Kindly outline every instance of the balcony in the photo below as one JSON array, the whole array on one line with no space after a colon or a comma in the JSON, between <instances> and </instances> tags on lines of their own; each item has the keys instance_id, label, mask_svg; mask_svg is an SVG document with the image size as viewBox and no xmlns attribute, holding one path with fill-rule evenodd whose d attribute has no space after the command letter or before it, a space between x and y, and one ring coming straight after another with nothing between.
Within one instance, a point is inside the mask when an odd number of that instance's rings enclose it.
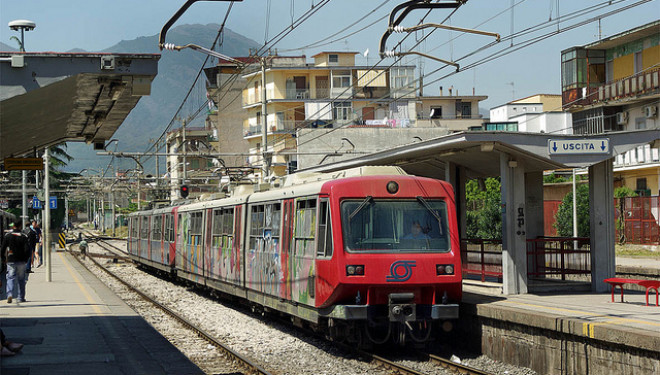
<instances>
[{"instance_id":1,"label":"balcony","mask_svg":"<svg viewBox=\"0 0 660 375\"><path fill-rule=\"evenodd\" d=\"M582 106L633 98L656 93L660 90L660 68L655 68L623 79L598 85L593 85L588 88L582 88L568 89L562 93L564 109L568 109L574 106Z\"/></svg>"},{"instance_id":2,"label":"balcony","mask_svg":"<svg viewBox=\"0 0 660 375\"><path fill-rule=\"evenodd\" d=\"M277 121L273 123L269 122L268 125L269 130L268 133L271 134L294 134L296 129L307 126L310 124L308 121ZM246 138L261 135L263 129L263 125L250 125L244 132L244 137Z\"/></svg>"},{"instance_id":3,"label":"balcony","mask_svg":"<svg viewBox=\"0 0 660 375\"><path fill-rule=\"evenodd\" d=\"M656 164L660 162L660 156L657 148L653 148L649 145L645 145L643 146L639 146L635 149L616 156L613 165L615 169L622 168L635 167L652 164Z\"/></svg>"},{"instance_id":4,"label":"balcony","mask_svg":"<svg viewBox=\"0 0 660 375\"><path fill-rule=\"evenodd\" d=\"M310 97L310 90L308 89L287 89L286 92L286 99L300 100L309 99Z\"/></svg>"}]
</instances>

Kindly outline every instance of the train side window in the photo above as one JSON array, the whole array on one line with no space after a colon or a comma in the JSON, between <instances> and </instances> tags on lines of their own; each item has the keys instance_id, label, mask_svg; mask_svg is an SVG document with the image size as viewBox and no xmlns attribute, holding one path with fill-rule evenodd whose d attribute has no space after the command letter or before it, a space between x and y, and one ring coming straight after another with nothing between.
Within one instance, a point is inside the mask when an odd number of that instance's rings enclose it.
<instances>
[{"instance_id":1,"label":"train side window","mask_svg":"<svg viewBox=\"0 0 660 375\"><path fill-rule=\"evenodd\" d=\"M279 252L279 239L280 233L281 211L281 203L276 203L272 204L267 204L265 208L263 233L264 241L269 241L273 245L267 247L272 251Z\"/></svg>"},{"instance_id":2,"label":"train side window","mask_svg":"<svg viewBox=\"0 0 660 375\"><path fill-rule=\"evenodd\" d=\"M141 234L140 238L145 239L149 239L149 217L147 216L143 216L141 222Z\"/></svg>"},{"instance_id":3,"label":"train side window","mask_svg":"<svg viewBox=\"0 0 660 375\"><path fill-rule=\"evenodd\" d=\"M317 255L319 256L332 257L333 252L332 231L329 206L328 198L324 198L320 200L319 211L319 217L318 221L319 225L318 232L318 242Z\"/></svg>"},{"instance_id":4,"label":"train side window","mask_svg":"<svg viewBox=\"0 0 660 375\"><path fill-rule=\"evenodd\" d=\"M167 214L166 216L165 214L165 241L169 242L173 242L174 240L173 236L174 232L173 223L173 217L171 214Z\"/></svg>"},{"instance_id":5,"label":"train side window","mask_svg":"<svg viewBox=\"0 0 660 375\"><path fill-rule=\"evenodd\" d=\"M249 242L250 249L257 250L258 248L258 244L263 240L264 218L264 205L256 205L251 207L250 222L250 244Z\"/></svg>"},{"instance_id":6,"label":"train side window","mask_svg":"<svg viewBox=\"0 0 660 375\"><path fill-rule=\"evenodd\" d=\"M161 241L162 237L161 233L162 223L162 215L155 215L152 220L152 224L151 239L154 241Z\"/></svg>"},{"instance_id":7,"label":"train side window","mask_svg":"<svg viewBox=\"0 0 660 375\"><path fill-rule=\"evenodd\" d=\"M312 199L301 199L296 202L296 209L294 239L294 251L295 255L305 255L313 257L316 252L315 246L316 228L316 198Z\"/></svg>"}]
</instances>

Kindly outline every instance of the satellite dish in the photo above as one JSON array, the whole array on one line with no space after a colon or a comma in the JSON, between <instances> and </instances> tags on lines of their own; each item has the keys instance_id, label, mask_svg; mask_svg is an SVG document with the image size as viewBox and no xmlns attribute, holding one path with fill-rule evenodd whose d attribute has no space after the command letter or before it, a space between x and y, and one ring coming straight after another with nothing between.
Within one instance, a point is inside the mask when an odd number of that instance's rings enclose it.
<instances>
[{"instance_id":1,"label":"satellite dish","mask_svg":"<svg viewBox=\"0 0 660 375\"><path fill-rule=\"evenodd\" d=\"M25 20L15 20L8 23L9 28L16 31L20 30L24 30L29 31L35 29L36 25L33 21Z\"/></svg>"}]
</instances>

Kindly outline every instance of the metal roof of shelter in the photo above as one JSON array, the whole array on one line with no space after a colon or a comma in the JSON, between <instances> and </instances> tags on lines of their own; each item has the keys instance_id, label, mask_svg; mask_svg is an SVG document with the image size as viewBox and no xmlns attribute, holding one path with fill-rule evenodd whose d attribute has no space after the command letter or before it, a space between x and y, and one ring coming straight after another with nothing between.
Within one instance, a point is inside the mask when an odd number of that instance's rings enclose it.
<instances>
[{"instance_id":1,"label":"metal roof of shelter","mask_svg":"<svg viewBox=\"0 0 660 375\"><path fill-rule=\"evenodd\" d=\"M12 156L21 156L39 149L66 141L82 141L100 143L110 139L142 96L150 94L151 83L158 72L159 54L68 53L46 52L0 52L0 159Z\"/></svg>"},{"instance_id":2,"label":"metal roof of shelter","mask_svg":"<svg viewBox=\"0 0 660 375\"><path fill-rule=\"evenodd\" d=\"M595 135L565 135L541 133L498 132L460 132L351 159L305 169L300 171L310 171L327 172L367 165L398 165L408 172L416 175L433 177L444 176L447 162L465 167L467 178L500 176L500 160L498 153L507 153L513 159L524 165L526 172L540 171L590 166L624 153L638 146L655 142L655 147L660 139L660 129L607 133ZM553 141L576 141L593 139L609 141L609 152L598 154L569 154L559 155L551 153L549 144Z\"/></svg>"}]
</instances>

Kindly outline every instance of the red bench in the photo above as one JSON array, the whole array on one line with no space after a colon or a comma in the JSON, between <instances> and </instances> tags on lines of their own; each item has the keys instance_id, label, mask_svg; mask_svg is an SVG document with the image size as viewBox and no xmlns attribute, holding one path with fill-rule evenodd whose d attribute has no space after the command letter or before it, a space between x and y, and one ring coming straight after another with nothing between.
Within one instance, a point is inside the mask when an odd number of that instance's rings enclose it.
<instances>
[{"instance_id":1,"label":"red bench","mask_svg":"<svg viewBox=\"0 0 660 375\"><path fill-rule=\"evenodd\" d=\"M648 299L649 291L655 290L656 294L656 306L659 306L658 290L660 287L660 281L656 280L630 279L626 278L608 278L603 281L611 285L611 294L612 302L614 302L614 291L618 285L621 291L621 302L623 302L623 284L636 284L642 286L646 288L646 306L648 306Z\"/></svg>"}]
</instances>

